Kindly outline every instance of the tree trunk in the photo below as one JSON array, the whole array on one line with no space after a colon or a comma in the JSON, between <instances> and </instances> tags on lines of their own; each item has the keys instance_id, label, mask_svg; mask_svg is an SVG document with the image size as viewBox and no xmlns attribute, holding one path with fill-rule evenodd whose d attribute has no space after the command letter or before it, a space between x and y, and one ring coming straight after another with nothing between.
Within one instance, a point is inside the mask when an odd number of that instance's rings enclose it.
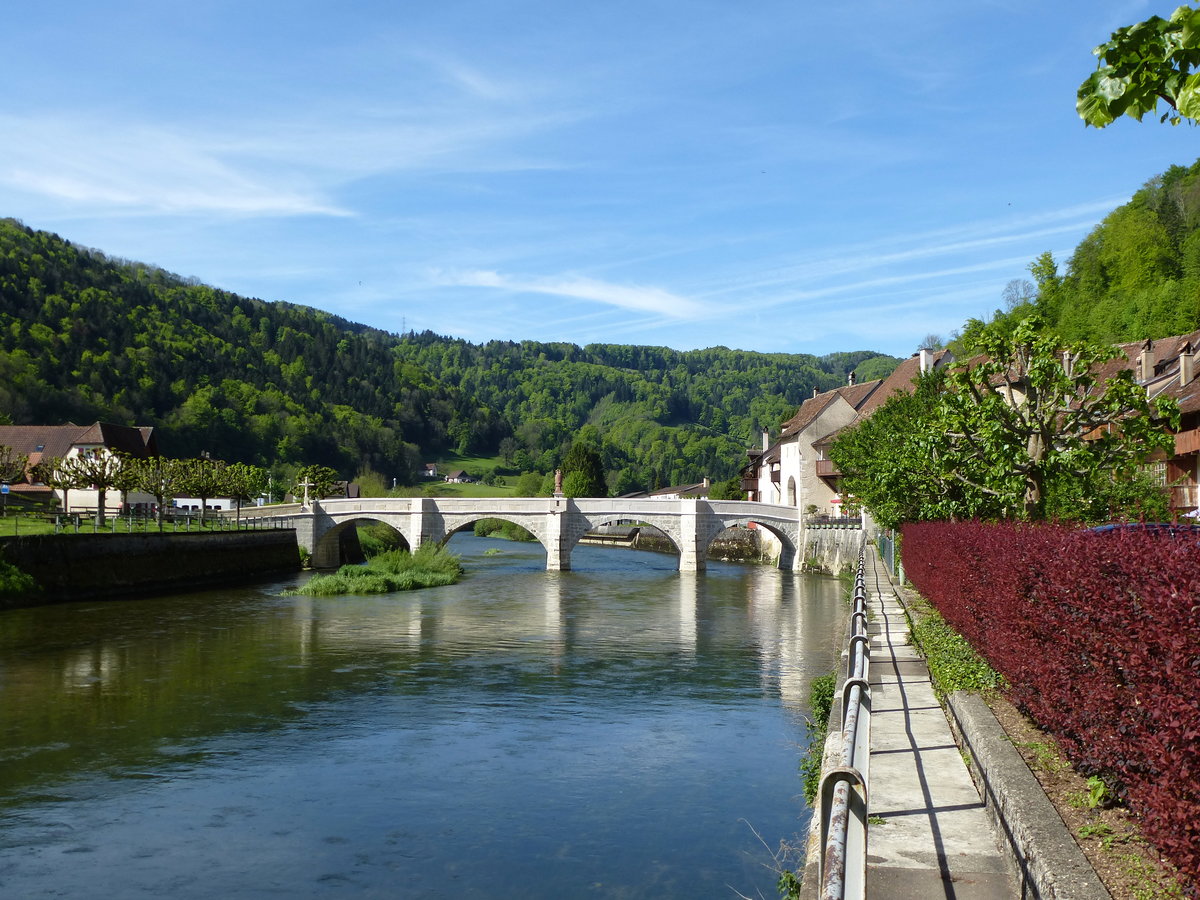
<instances>
[{"instance_id":1,"label":"tree trunk","mask_svg":"<svg viewBox=\"0 0 1200 900\"><path fill-rule=\"evenodd\" d=\"M1025 476L1026 482L1024 501L1024 515L1028 521L1039 517L1044 497L1044 472L1042 464L1046 456L1047 442L1044 436L1038 431L1030 434L1027 444L1027 456L1031 465Z\"/></svg>"}]
</instances>

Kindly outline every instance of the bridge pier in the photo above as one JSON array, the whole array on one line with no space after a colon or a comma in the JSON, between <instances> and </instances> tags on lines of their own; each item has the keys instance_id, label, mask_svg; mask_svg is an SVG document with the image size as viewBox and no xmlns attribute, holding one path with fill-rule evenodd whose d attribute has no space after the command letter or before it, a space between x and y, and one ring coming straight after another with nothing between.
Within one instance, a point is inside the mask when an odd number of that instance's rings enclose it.
<instances>
[{"instance_id":1,"label":"bridge pier","mask_svg":"<svg viewBox=\"0 0 1200 900\"><path fill-rule=\"evenodd\" d=\"M701 528L701 517L698 499L681 499L679 521L681 534L679 572L702 572L706 568L709 528ZM712 514L705 513L705 526Z\"/></svg>"},{"instance_id":2,"label":"bridge pier","mask_svg":"<svg viewBox=\"0 0 1200 900\"><path fill-rule=\"evenodd\" d=\"M546 571L569 571L571 567L570 561L572 545L568 538L566 500L555 499L546 519L546 535L543 543L547 554Z\"/></svg>"}]
</instances>

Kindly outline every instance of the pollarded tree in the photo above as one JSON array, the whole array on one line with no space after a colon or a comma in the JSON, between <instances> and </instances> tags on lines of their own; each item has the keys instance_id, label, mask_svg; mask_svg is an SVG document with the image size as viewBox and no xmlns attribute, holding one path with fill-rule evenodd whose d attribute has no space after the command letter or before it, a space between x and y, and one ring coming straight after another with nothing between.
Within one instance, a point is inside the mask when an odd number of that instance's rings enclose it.
<instances>
[{"instance_id":1,"label":"pollarded tree","mask_svg":"<svg viewBox=\"0 0 1200 900\"><path fill-rule=\"evenodd\" d=\"M187 462L160 456L129 459L127 463L135 489L153 496L156 502L155 516L158 529L163 529L163 518L166 501L181 492L186 472Z\"/></svg>"},{"instance_id":2,"label":"pollarded tree","mask_svg":"<svg viewBox=\"0 0 1200 900\"><path fill-rule=\"evenodd\" d=\"M1102 515L1112 500L1129 510L1142 504L1147 484L1139 479L1138 466L1153 450L1170 448L1173 439L1164 429L1178 425L1178 412L1172 399L1159 397L1152 404L1126 368L1102 381L1096 370L1119 352L1114 349L1064 341L1042 330L1039 318L1027 317L1008 334L984 329L976 346L986 355L947 374L924 377L913 394L897 393L867 419L840 435L829 455L844 475L844 489L861 499L880 523L889 527L907 521L956 518L1033 518L1066 514L1086 518ZM1064 505L1050 506L1050 497ZM1080 502L1065 506L1072 496Z\"/></svg>"},{"instance_id":3,"label":"pollarded tree","mask_svg":"<svg viewBox=\"0 0 1200 900\"><path fill-rule=\"evenodd\" d=\"M1194 121L1200 118L1200 61L1200 9L1184 5L1177 8L1169 20L1156 16L1113 32L1109 40L1092 51L1101 60L1098 68L1078 89L1076 109L1087 124L1102 128L1124 114L1140 121L1146 113L1156 111L1161 100L1168 108L1160 120L1178 124L1183 118Z\"/></svg>"},{"instance_id":4,"label":"pollarded tree","mask_svg":"<svg viewBox=\"0 0 1200 900\"><path fill-rule=\"evenodd\" d=\"M63 513L70 512L69 498L69 490L82 488L86 485L73 458L52 457L41 461L31 469L30 475L32 482L43 484L53 489L63 491Z\"/></svg>"},{"instance_id":5,"label":"pollarded tree","mask_svg":"<svg viewBox=\"0 0 1200 900\"><path fill-rule=\"evenodd\" d=\"M11 447L4 445L0 445L0 481L8 483L18 482L24 480L29 461L27 454L19 454Z\"/></svg>"},{"instance_id":6,"label":"pollarded tree","mask_svg":"<svg viewBox=\"0 0 1200 900\"><path fill-rule=\"evenodd\" d=\"M63 460L63 464L73 469L77 480L77 487L89 487L97 491L97 522L102 522L105 517L107 491L118 488L121 480L122 459L116 454L102 451L90 451Z\"/></svg>"},{"instance_id":7,"label":"pollarded tree","mask_svg":"<svg viewBox=\"0 0 1200 900\"><path fill-rule=\"evenodd\" d=\"M225 472L227 465L224 461L203 457L180 461L182 469L178 485L179 493L189 496L194 496L200 500L201 514L200 519L202 527L204 523L208 500L225 495L227 491Z\"/></svg>"},{"instance_id":8,"label":"pollarded tree","mask_svg":"<svg viewBox=\"0 0 1200 900\"><path fill-rule=\"evenodd\" d=\"M259 467L242 463L235 463L225 468L224 473L226 492L237 504L237 520L240 527L240 513L242 505L251 501L263 493L267 486L268 481L266 470Z\"/></svg>"},{"instance_id":9,"label":"pollarded tree","mask_svg":"<svg viewBox=\"0 0 1200 900\"><path fill-rule=\"evenodd\" d=\"M1165 429L1179 425L1178 407L1171 398L1159 396L1151 403L1126 366L1101 381L1096 369L1119 355L1117 349L1078 342L1068 344L1044 330L1041 319L1032 315L1019 323L1011 335L984 334L980 346L984 359L949 372L938 406L936 424L940 435L934 456L940 477L962 483L976 492L997 515L1042 518L1048 485L1052 479L1087 479L1096 471L1111 472L1115 478L1131 478L1138 465L1155 450L1169 450L1174 441Z\"/></svg>"}]
</instances>

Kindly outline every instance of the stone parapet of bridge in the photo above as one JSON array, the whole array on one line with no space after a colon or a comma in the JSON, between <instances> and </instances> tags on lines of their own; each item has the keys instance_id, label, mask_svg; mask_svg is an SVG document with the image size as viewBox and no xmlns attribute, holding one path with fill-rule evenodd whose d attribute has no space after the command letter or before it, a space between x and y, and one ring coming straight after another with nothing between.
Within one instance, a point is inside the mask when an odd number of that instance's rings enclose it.
<instances>
[{"instance_id":1,"label":"stone parapet of bridge","mask_svg":"<svg viewBox=\"0 0 1200 900\"><path fill-rule=\"evenodd\" d=\"M321 569L338 565L341 532L364 521L381 521L398 531L412 549L428 542L444 543L450 536L487 517L515 523L532 533L547 551L547 570L570 570L571 552L584 534L606 524L625 523L651 525L666 535L680 552L679 571L700 571L705 569L709 544L728 527L753 525L771 531L783 546L779 567L797 570L802 563L802 520L796 507L743 501L667 500L601 498L370 498L325 500L305 506L263 507L250 512L262 516L286 515L296 527L298 543L311 554L313 565Z\"/></svg>"}]
</instances>

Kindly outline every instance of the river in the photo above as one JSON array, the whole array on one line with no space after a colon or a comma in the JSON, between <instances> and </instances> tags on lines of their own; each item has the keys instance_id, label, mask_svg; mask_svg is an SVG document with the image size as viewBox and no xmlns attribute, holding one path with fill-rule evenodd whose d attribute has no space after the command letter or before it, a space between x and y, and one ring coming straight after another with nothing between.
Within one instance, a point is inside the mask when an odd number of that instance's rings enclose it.
<instances>
[{"instance_id":1,"label":"river","mask_svg":"<svg viewBox=\"0 0 1200 900\"><path fill-rule=\"evenodd\" d=\"M451 541L469 573L459 585L378 597L308 598L279 595L308 575L252 586L115 602L85 602L0 613L0 896L16 898L408 897L419 898L687 898L776 896L769 847L801 840L809 821L796 768L803 753L809 681L833 668L846 609L838 580L716 562L700 575L679 574L672 556L587 546L575 548L572 573L548 573L540 546L462 535Z\"/></svg>"}]
</instances>

